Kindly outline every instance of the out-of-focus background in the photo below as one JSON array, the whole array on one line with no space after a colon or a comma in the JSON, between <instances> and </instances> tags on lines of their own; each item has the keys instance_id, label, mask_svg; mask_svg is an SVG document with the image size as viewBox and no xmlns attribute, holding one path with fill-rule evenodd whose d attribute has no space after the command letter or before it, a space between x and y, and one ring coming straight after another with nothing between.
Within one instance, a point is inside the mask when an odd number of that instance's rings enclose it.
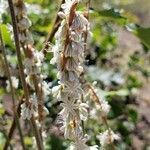
<instances>
[{"instance_id":1,"label":"out-of-focus background","mask_svg":"<svg viewBox=\"0 0 150 150\"><path fill-rule=\"evenodd\" d=\"M86 68L86 77L89 82L97 81L97 87L99 87L99 91L103 98L107 99L111 106L111 110L108 116L110 127L120 135L121 139L115 143L117 147L117 150L150 150L150 86L149 82L150 70L150 0L91 0L90 16L91 30L92 34L86 55L86 60L85 64ZM40 50L47 36L53 25L56 14L59 8L60 2L59 0L26 0L28 15L32 22L31 32L32 32L36 48ZM57 114L60 110L59 105L54 101L52 97L49 97L45 103L46 107L48 108L50 113L45 122L45 129L48 134L46 142L46 150L61 150L66 149L68 143L64 140L57 124ZM5 84L1 78L0 83L0 92L1 96L0 115L1 122L0 123L0 145L4 144L5 138L3 131L8 131L11 121L11 107L7 107L11 105L9 94L3 95ZM102 130L99 122L91 118L87 123L86 130L91 136L91 140L88 144L95 144L99 145L96 135ZM43 67L43 72L48 74L48 78L45 80L52 82L52 86L57 84L56 75L57 71L56 67L49 64L52 54L48 53L46 59L46 61ZM10 24L10 17L7 12L3 11L6 7L4 0L0 8L0 12L2 12L3 26ZM11 56L9 59L12 66L16 64L16 58L14 54L14 48L9 40L8 43L8 49L10 49ZM30 150L33 141L29 135L25 136L25 141ZM83 0L78 9L81 10L86 11L86 0ZM17 133L15 139L11 142L17 142ZM4 127L2 122L6 123ZM7 101L4 101L4 96ZM5 115L7 111L7 118Z\"/></svg>"}]
</instances>

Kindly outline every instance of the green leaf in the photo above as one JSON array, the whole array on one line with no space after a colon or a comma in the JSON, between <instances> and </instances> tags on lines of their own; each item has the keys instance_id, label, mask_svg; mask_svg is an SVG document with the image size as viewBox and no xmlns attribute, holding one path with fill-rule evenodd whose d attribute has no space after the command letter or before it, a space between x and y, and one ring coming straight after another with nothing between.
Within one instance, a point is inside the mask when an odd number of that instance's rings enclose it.
<instances>
[{"instance_id":1,"label":"green leaf","mask_svg":"<svg viewBox=\"0 0 150 150\"><path fill-rule=\"evenodd\" d=\"M122 90L115 91L111 91L107 92L107 96L125 96L129 95L129 91L126 89L120 89Z\"/></svg>"},{"instance_id":2,"label":"green leaf","mask_svg":"<svg viewBox=\"0 0 150 150\"><path fill-rule=\"evenodd\" d=\"M2 116L5 112L5 110L2 104L0 104L0 116Z\"/></svg>"},{"instance_id":3,"label":"green leaf","mask_svg":"<svg viewBox=\"0 0 150 150\"><path fill-rule=\"evenodd\" d=\"M127 25L126 26L127 30L130 32L134 33L141 41L149 50L150 48L150 27L148 28L140 27L139 25L132 23Z\"/></svg>"},{"instance_id":4,"label":"green leaf","mask_svg":"<svg viewBox=\"0 0 150 150\"><path fill-rule=\"evenodd\" d=\"M128 122L132 122L132 123L136 124L138 120L138 113L136 107L133 105L128 105L126 111L127 109Z\"/></svg>"},{"instance_id":5,"label":"green leaf","mask_svg":"<svg viewBox=\"0 0 150 150\"><path fill-rule=\"evenodd\" d=\"M115 19L126 19L126 18L122 16L120 10L112 8L110 9L106 9L98 12L99 14L100 15L104 17L109 17Z\"/></svg>"},{"instance_id":6,"label":"green leaf","mask_svg":"<svg viewBox=\"0 0 150 150\"><path fill-rule=\"evenodd\" d=\"M108 19L106 20L111 21L118 24L118 25L122 26L126 25L128 21L126 17L123 16L120 10L113 8L109 8L111 9L105 9L100 11L96 11L96 13L99 15L96 17L100 17L99 16L103 18L101 19Z\"/></svg>"},{"instance_id":7,"label":"green leaf","mask_svg":"<svg viewBox=\"0 0 150 150\"><path fill-rule=\"evenodd\" d=\"M28 145L32 145L33 143L32 138L27 136L25 137L24 138L25 144Z\"/></svg>"},{"instance_id":8,"label":"green leaf","mask_svg":"<svg viewBox=\"0 0 150 150\"><path fill-rule=\"evenodd\" d=\"M2 34L2 35L5 45L9 45L10 47L14 47L13 43L11 39L11 35L8 29L7 25L3 24L0 25L0 26Z\"/></svg>"},{"instance_id":9,"label":"green leaf","mask_svg":"<svg viewBox=\"0 0 150 150\"><path fill-rule=\"evenodd\" d=\"M140 27L141 28L137 28L137 35L140 39L142 43L150 49L150 28L146 28Z\"/></svg>"}]
</instances>

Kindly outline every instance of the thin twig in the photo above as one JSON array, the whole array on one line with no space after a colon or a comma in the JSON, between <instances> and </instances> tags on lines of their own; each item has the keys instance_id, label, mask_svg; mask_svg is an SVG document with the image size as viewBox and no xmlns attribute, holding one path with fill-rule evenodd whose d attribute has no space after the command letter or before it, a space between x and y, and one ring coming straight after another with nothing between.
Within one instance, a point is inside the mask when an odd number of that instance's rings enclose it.
<instances>
[{"instance_id":1,"label":"thin twig","mask_svg":"<svg viewBox=\"0 0 150 150\"><path fill-rule=\"evenodd\" d=\"M12 0L8 0L10 10L12 21L13 27L14 37L16 49L18 62L19 70L19 72L23 88L27 104L29 101L29 93L27 85L25 79L24 69L22 61L21 53L20 49L20 45L19 41L18 32L17 23L14 11L13 3Z\"/></svg>"},{"instance_id":2,"label":"thin twig","mask_svg":"<svg viewBox=\"0 0 150 150\"><path fill-rule=\"evenodd\" d=\"M14 133L16 126L15 116L12 123L12 124L9 130L8 135L7 141L6 141L3 149L6 150L8 149L8 146L11 139ZM20 116L21 107L20 107L23 101L19 101L21 102L19 103L17 109L18 119Z\"/></svg>"},{"instance_id":3,"label":"thin twig","mask_svg":"<svg viewBox=\"0 0 150 150\"><path fill-rule=\"evenodd\" d=\"M86 25L86 29L84 33L83 32L84 44L84 56L87 49L87 41L88 29L88 25ZM86 19L89 21L89 16L90 2L92 1L88 0L87 12L89 12L85 14ZM84 79L84 72L80 75L80 81L83 82L81 80ZM83 131L84 133L84 127L85 129L84 125L84 121L82 121L82 125ZM84 97L82 93L82 103L84 101Z\"/></svg>"},{"instance_id":4,"label":"thin twig","mask_svg":"<svg viewBox=\"0 0 150 150\"><path fill-rule=\"evenodd\" d=\"M42 47L42 51L44 54L44 56L47 52L48 47L49 49L49 43L53 41L52 40L60 25L61 21L61 19L58 15L58 13L56 17L52 28L48 35L48 38L47 36L43 49ZM61 6L65 1L66 0L62 0L60 4L60 6L58 10L58 12L61 11Z\"/></svg>"},{"instance_id":5,"label":"thin twig","mask_svg":"<svg viewBox=\"0 0 150 150\"><path fill-rule=\"evenodd\" d=\"M21 142L23 150L25 150L25 146L23 138L23 136L21 128L19 121L19 119L18 114L16 110L16 107L15 96L16 98L15 94L14 87L13 89L12 83L10 71L8 62L5 50L5 48L2 35L1 28L0 29L0 38L2 49L2 51L4 58L6 70L7 75L10 85L11 92L13 104L13 109L15 121L16 124L19 132ZM8 139L9 141L9 136Z\"/></svg>"},{"instance_id":6,"label":"thin twig","mask_svg":"<svg viewBox=\"0 0 150 150\"><path fill-rule=\"evenodd\" d=\"M25 79L24 69L21 56L20 46L18 34L17 22L16 19L14 9L12 0L8 0L8 2L10 10L12 21L13 27L14 37L16 48L18 63L19 67L19 71L22 84L23 88L26 101L26 103L29 103L29 92ZM33 130L35 135L36 140L38 149L41 150L45 149L43 147L42 139L41 141L40 135L38 130L36 130L37 128L34 118L34 117L31 118L32 126L34 126Z\"/></svg>"}]
</instances>

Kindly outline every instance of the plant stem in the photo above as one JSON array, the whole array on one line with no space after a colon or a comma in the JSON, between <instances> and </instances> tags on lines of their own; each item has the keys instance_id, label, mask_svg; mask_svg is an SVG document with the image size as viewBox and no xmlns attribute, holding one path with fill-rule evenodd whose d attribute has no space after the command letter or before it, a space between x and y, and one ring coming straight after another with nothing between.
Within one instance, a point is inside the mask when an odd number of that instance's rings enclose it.
<instances>
[{"instance_id":1,"label":"plant stem","mask_svg":"<svg viewBox=\"0 0 150 150\"><path fill-rule=\"evenodd\" d=\"M15 14L12 0L8 0L8 2L10 10L12 21L14 36L15 43L16 47L17 57L18 61L19 69L20 76L23 88L26 101L26 103L29 103L29 92L25 79L24 69L21 56L20 45L19 41L18 32L17 23ZM42 150L44 149L43 146L42 139L41 141L39 130L38 132L37 127L33 116L31 119L32 125L34 127L33 129L35 136L38 148L38 150Z\"/></svg>"},{"instance_id":2,"label":"plant stem","mask_svg":"<svg viewBox=\"0 0 150 150\"><path fill-rule=\"evenodd\" d=\"M23 136L21 128L19 121L18 113L16 111L16 107L15 96L15 92L13 87L12 84L11 76L8 62L5 50L5 48L2 36L1 27L0 29L0 38L2 49L3 54L5 63L6 71L7 75L10 85L11 92L13 104L13 109L15 121L19 132L21 142L23 150L25 150L25 146L23 138ZM9 141L9 138L8 139Z\"/></svg>"},{"instance_id":3,"label":"plant stem","mask_svg":"<svg viewBox=\"0 0 150 150\"><path fill-rule=\"evenodd\" d=\"M52 40L60 25L61 21L60 17L57 15L54 22L52 29L49 33L44 45L43 49L42 47L42 52L43 52L45 56L47 52L47 50L49 47L49 43L53 41ZM62 0L60 6L58 10L58 12L61 11L61 6L65 1L66 0Z\"/></svg>"},{"instance_id":4,"label":"plant stem","mask_svg":"<svg viewBox=\"0 0 150 150\"><path fill-rule=\"evenodd\" d=\"M6 141L3 149L6 150L8 149L8 146L12 137L16 127L16 125L15 116L13 120L13 121L8 133L8 137ZM20 116L21 107L20 107L23 101L22 99L21 101L18 105L17 109L18 119Z\"/></svg>"},{"instance_id":5,"label":"plant stem","mask_svg":"<svg viewBox=\"0 0 150 150\"><path fill-rule=\"evenodd\" d=\"M14 36L15 43L17 55L19 70L20 78L22 83L25 96L27 104L29 101L29 93L27 85L25 79L24 69L23 66L21 54L20 47L19 39L18 34L17 24L15 15L14 10L13 4L12 0L8 0L10 10L12 21Z\"/></svg>"},{"instance_id":6,"label":"plant stem","mask_svg":"<svg viewBox=\"0 0 150 150\"><path fill-rule=\"evenodd\" d=\"M34 133L35 136L38 149L39 150L44 150L44 147L42 141L41 143L42 139L42 138L40 134L35 121L34 116L32 116L31 119L31 123L32 129Z\"/></svg>"}]
</instances>

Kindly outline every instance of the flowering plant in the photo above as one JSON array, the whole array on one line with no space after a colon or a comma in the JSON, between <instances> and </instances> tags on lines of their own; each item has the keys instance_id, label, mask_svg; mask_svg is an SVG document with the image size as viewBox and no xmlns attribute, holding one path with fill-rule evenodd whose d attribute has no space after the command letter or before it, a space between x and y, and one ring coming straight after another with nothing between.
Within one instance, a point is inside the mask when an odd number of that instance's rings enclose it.
<instances>
[{"instance_id":1,"label":"flowering plant","mask_svg":"<svg viewBox=\"0 0 150 150\"><path fill-rule=\"evenodd\" d=\"M125 19L118 10L108 9L107 5L103 4L107 9L104 11L96 12L96 3L89 0L85 1L77 0L62 0L53 25L49 24L49 20L53 20L53 14L46 8L54 9L53 5L49 4L47 0L38 5L34 4L26 3L22 0L7 0L9 1L0 0L0 14L0 84L2 88L0 86L0 119L2 119L2 132L5 137L5 141L3 145L3 149L8 149L12 147L26 149L36 149L40 150L57 148L55 149L81 150L116 149L122 144L123 140L128 141L128 137L123 133L129 131L133 132L136 122L138 118L135 111L126 105L127 102L121 101L122 99L127 101L132 93L135 97L136 89L141 83L132 84L136 79L130 76L126 83L122 73L116 72L117 68L110 66L114 63L111 59L115 56L114 52L117 45L115 40L116 36L114 31L117 30L112 20L103 20L98 17L105 15L106 18L112 16L116 19L121 20ZM50 26L50 32L46 40L44 39ZM103 44L99 48L99 41ZM104 29L100 28L103 23ZM109 57L110 64L107 62ZM130 124L131 120L135 122ZM9 97L10 101L6 99Z\"/></svg>"}]
</instances>

